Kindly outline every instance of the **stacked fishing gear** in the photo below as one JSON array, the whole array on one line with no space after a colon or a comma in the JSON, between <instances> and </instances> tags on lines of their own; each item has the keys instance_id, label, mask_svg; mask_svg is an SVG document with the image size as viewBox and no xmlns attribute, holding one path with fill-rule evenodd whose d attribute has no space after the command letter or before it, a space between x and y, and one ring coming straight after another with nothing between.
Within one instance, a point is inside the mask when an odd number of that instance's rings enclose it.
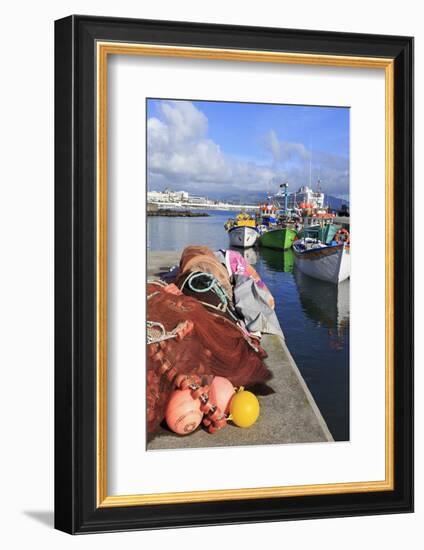
<instances>
[{"instance_id":1,"label":"stacked fishing gear","mask_svg":"<svg viewBox=\"0 0 424 550\"><path fill-rule=\"evenodd\" d=\"M231 419L237 426L246 427L255 422L259 414L259 404L255 396L241 388L265 382L272 376L264 362L266 353L261 346L259 337L248 330L234 307L233 287L227 267L206 247L191 246L185 249L180 260L179 272L175 278L175 284L157 280L147 281L147 429L150 436L154 434L164 418L172 431L181 435L191 433L202 424L212 434L223 428Z\"/></svg>"}]
</instances>

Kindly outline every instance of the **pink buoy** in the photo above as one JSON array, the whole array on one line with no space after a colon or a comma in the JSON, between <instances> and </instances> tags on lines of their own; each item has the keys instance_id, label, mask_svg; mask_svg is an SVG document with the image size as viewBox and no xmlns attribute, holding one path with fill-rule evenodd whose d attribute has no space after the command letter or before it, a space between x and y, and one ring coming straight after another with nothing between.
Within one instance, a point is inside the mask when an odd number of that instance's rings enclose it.
<instances>
[{"instance_id":1,"label":"pink buoy","mask_svg":"<svg viewBox=\"0 0 424 550\"><path fill-rule=\"evenodd\" d=\"M230 402L234 394L234 388L231 382L227 379L223 377L215 376L210 386L209 393L209 402L217 405L221 412L227 414L229 411Z\"/></svg>"},{"instance_id":2,"label":"pink buoy","mask_svg":"<svg viewBox=\"0 0 424 550\"><path fill-rule=\"evenodd\" d=\"M190 388L183 390L176 390L172 393L166 409L165 416L167 424L171 430L180 435L186 435L194 431L201 423L203 415L200 409L200 400L192 397Z\"/></svg>"}]
</instances>

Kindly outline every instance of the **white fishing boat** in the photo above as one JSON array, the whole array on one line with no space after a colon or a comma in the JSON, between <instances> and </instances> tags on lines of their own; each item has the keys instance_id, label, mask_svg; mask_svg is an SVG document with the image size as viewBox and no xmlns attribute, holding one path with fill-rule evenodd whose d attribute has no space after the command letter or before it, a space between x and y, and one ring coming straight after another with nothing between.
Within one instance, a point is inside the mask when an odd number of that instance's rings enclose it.
<instances>
[{"instance_id":1,"label":"white fishing boat","mask_svg":"<svg viewBox=\"0 0 424 550\"><path fill-rule=\"evenodd\" d=\"M307 238L296 241L293 245L293 249L295 257L295 265L301 272L313 278L337 284L347 279L350 275L350 246L347 242L342 242L326 245L315 239Z\"/></svg>"},{"instance_id":2,"label":"white fishing boat","mask_svg":"<svg viewBox=\"0 0 424 550\"><path fill-rule=\"evenodd\" d=\"M258 235L256 228L247 226L242 226L236 225L228 230L230 245L232 246L246 248L252 247L256 242Z\"/></svg>"}]
</instances>

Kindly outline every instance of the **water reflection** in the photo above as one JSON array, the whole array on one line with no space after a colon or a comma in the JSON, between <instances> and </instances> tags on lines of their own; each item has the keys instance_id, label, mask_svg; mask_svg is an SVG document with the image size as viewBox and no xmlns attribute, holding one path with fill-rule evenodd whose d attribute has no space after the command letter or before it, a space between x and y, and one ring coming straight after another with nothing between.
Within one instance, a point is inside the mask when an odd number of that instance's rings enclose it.
<instances>
[{"instance_id":1,"label":"water reflection","mask_svg":"<svg viewBox=\"0 0 424 550\"><path fill-rule=\"evenodd\" d=\"M230 249L235 250L241 254L248 264L252 265L256 264L258 260L258 256L256 250L253 248L243 249L232 247Z\"/></svg>"},{"instance_id":2,"label":"water reflection","mask_svg":"<svg viewBox=\"0 0 424 550\"><path fill-rule=\"evenodd\" d=\"M302 307L305 312L310 318L331 329L345 329L349 323L349 281L346 280L337 285L322 281L312 278L295 268L293 272L294 278L298 289Z\"/></svg>"},{"instance_id":3,"label":"water reflection","mask_svg":"<svg viewBox=\"0 0 424 550\"><path fill-rule=\"evenodd\" d=\"M288 273L293 271L294 261L294 254L291 248L285 251L281 251L268 248L260 248L260 254L266 265L270 270L275 271Z\"/></svg>"},{"instance_id":4,"label":"water reflection","mask_svg":"<svg viewBox=\"0 0 424 550\"><path fill-rule=\"evenodd\" d=\"M295 282L298 290L302 308L306 315L318 325L327 328L327 333L329 337L328 345L335 350L342 350L346 344L345 337L349 328L349 279L337 285L311 278L295 268L293 272Z\"/></svg>"}]
</instances>

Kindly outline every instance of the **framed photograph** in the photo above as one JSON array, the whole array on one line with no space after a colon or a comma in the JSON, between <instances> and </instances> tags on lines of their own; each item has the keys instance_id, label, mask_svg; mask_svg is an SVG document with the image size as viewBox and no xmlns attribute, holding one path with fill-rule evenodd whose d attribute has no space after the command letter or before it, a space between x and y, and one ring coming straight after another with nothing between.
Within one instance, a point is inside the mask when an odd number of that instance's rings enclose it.
<instances>
[{"instance_id":1,"label":"framed photograph","mask_svg":"<svg viewBox=\"0 0 424 550\"><path fill-rule=\"evenodd\" d=\"M77 16L55 22L55 527L69 534L404 512L413 511L413 38L404 37Z\"/></svg>"}]
</instances>

